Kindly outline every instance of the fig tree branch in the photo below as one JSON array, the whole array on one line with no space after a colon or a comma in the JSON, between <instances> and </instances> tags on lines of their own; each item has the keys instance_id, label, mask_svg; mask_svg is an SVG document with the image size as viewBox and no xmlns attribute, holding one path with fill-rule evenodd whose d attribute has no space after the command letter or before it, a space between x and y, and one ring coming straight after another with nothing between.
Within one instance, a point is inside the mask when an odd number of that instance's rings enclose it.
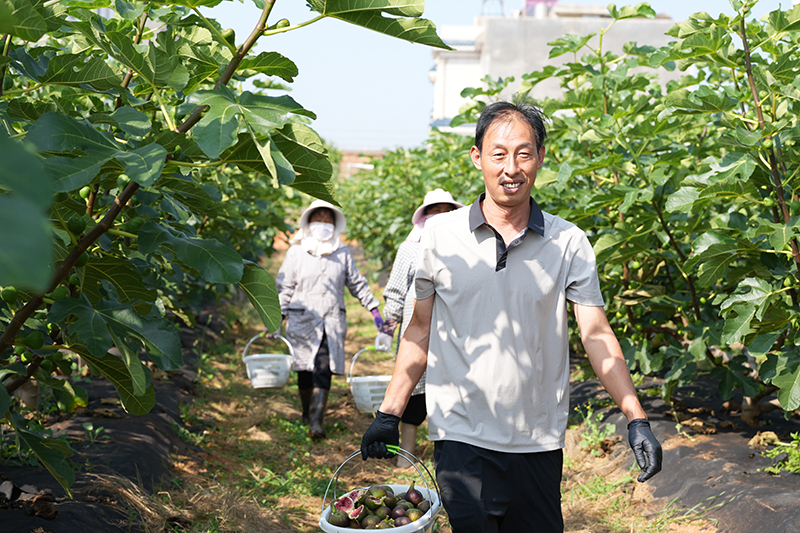
<instances>
[{"instance_id":1,"label":"fig tree branch","mask_svg":"<svg viewBox=\"0 0 800 533\"><path fill-rule=\"evenodd\" d=\"M227 84L233 76L239 65L246 55L253 47L262 33L263 28L275 3L276 0L267 0L254 29L242 45L236 52L218 81L215 86L217 89L223 85ZM185 133L191 129L200 119L208 106L198 106L185 121L176 128L179 133Z\"/></svg>"},{"instance_id":2,"label":"fig tree branch","mask_svg":"<svg viewBox=\"0 0 800 533\"><path fill-rule=\"evenodd\" d=\"M140 185L131 181L115 200L103 217L90 231L86 233L70 251L64 260L58 266L46 290L33 296L13 317L0 337L0 353L12 345L15 337L26 321L40 307L43 302L44 295L51 292L66 278L81 256L95 241L112 227L116 218L138 189Z\"/></svg>"},{"instance_id":3,"label":"fig tree branch","mask_svg":"<svg viewBox=\"0 0 800 533\"><path fill-rule=\"evenodd\" d=\"M11 34L6 34L3 38L4 40L2 54L3 57L7 56L10 48L11 38L12 38ZM7 70L8 65L6 63L0 70L0 96L4 95L3 94L3 90L4 80Z\"/></svg>"}]
</instances>

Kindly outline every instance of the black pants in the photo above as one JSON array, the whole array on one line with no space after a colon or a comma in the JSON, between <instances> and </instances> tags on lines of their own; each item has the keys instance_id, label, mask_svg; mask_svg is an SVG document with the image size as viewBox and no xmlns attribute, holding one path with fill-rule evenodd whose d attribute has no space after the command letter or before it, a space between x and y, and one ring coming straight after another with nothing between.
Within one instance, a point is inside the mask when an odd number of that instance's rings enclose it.
<instances>
[{"instance_id":1,"label":"black pants","mask_svg":"<svg viewBox=\"0 0 800 533\"><path fill-rule=\"evenodd\" d=\"M330 368L330 357L327 336L323 330L323 336L317 353L315 357L313 371L298 371L298 389L306 389L317 388L330 390L332 379L332 372Z\"/></svg>"},{"instance_id":2,"label":"black pants","mask_svg":"<svg viewBox=\"0 0 800 533\"><path fill-rule=\"evenodd\" d=\"M444 507L454 533L563 533L564 527L560 504L560 486L563 457L562 450L534 453L517 454L492 451L456 441L436 441L434 451L435 469Z\"/></svg>"},{"instance_id":3,"label":"black pants","mask_svg":"<svg viewBox=\"0 0 800 533\"><path fill-rule=\"evenodd\" d=\"M411 396L404 412L400 420L405 424L420 426L426 417L426 399L425 394L420 394Z\"/></svg>"}]
</instances>

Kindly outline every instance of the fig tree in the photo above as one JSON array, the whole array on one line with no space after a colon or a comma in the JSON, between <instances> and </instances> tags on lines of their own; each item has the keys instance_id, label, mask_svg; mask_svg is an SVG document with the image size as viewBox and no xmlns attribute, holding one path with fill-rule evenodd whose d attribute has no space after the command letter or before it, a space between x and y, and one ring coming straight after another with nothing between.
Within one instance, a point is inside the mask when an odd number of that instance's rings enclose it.
<instances>
[{"instance_id":1,"label":"fig tree","mask_svg":"<svg viewBox=\"0 0 800 533\"><path fill-rule=\"evenodd\" d=\"M15 303L18 297L18 292L16 288L12 286L5 286L0 293L0 298L7 303L11 304Z\"/></svg>"}]
</instances>

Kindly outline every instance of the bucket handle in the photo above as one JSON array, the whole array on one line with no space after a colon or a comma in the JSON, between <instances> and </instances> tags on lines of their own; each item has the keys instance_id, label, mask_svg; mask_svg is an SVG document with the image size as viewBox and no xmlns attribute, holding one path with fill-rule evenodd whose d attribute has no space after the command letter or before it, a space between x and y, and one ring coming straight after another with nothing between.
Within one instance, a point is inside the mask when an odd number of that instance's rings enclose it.
<instances>
[{"instance_id":1,"label":"bucket handle","mask_svg":"<svg viewBox=\"0 0 800 533\"><path fill-rule=\"evenodd\" d=\"M404 458L410 462L424 482L427 489L430 495L430 485L420 469L420 465L428 475L434 486L437 497L441 502L441 494L436 480L421 460L405 449L398 448L396 455ZM361 451L357 450L350 455L338 468L328 484L322 503L321 514L325 511L326 507L327 497L332 483L333 485L333 500L337 500L336 492L339 474L342 468L351 460L356 457L361 455Z\"/></svg>"},{"instance_id":2,"label":"bucket handle","mask_svg":"<svg viewBox=\"0 0 800 533\"><path fill-rule=\"evenodd\" d=\"M384 352L378 349L374 346L368 346L358 351L354 356L353 356L348 374L346 379L347 383L350 383L352 377L353 371L354 366L356 361L361 354L366 351L379 351Z\"/></svg>"},{"instance_id":3,"label":"bucket handle","mask_svg":"<svg viewBox=\"0 0 800 533\"><path fill-rule=\"evenodd\" d=\"M248 350L251 344L257 339L266 337L269 333L267 328L264 331L255 336L251 338L245 346L243 353L242 359L244 362ZM294 359L295 354L292 346L286 338L278 334L279 329L275 333L271 334L273 338L277 338L283 341L287 346L289 350L289 355Z\"/></svg>"}]
</instances>

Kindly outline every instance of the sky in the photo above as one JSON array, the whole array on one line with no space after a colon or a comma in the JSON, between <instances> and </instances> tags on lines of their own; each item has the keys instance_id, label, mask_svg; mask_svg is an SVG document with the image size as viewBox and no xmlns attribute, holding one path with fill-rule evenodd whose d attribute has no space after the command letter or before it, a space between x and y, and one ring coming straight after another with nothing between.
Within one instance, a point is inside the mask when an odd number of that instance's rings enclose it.
<instances>
[{"instance_id":1,"label":"sky","mask_svg":"<svg viewBox=\"0 0 800 533\"><path fill-rule=\"evenodd\" d=\"M318 116L311 126L325 139L341 150L368 151L419 146L427 138L433 101L433 86L428 77L433 64L432 48L410 43L337 20L326 18L297 30L260 38L254 52L276 51L292 60L300 70L289 93L297 102ZM523 0L425 0L424 17L439 27L453 25L472 25L475 17L482 14L499 16L502 2L506 14L522 7ZM251 0L225 1L213 8L202 8L204 15L214 18L225 28L234 28L238 45L249 35L261 12ZM657 13L664 13L677 20L684 20L694 12L705 11L714 16L724 13L733 15L729 0L653 0L648 2ZM275 0L269 24L286 17L293 25L315 17L303 0ZM760 0L752 12L758 17L780 7L789 9L793 0ZM608 4L602 0L559 0L560 4ZM641 1L616 0L616 6L635 5Z\"/></svg>"}]
</instances>

